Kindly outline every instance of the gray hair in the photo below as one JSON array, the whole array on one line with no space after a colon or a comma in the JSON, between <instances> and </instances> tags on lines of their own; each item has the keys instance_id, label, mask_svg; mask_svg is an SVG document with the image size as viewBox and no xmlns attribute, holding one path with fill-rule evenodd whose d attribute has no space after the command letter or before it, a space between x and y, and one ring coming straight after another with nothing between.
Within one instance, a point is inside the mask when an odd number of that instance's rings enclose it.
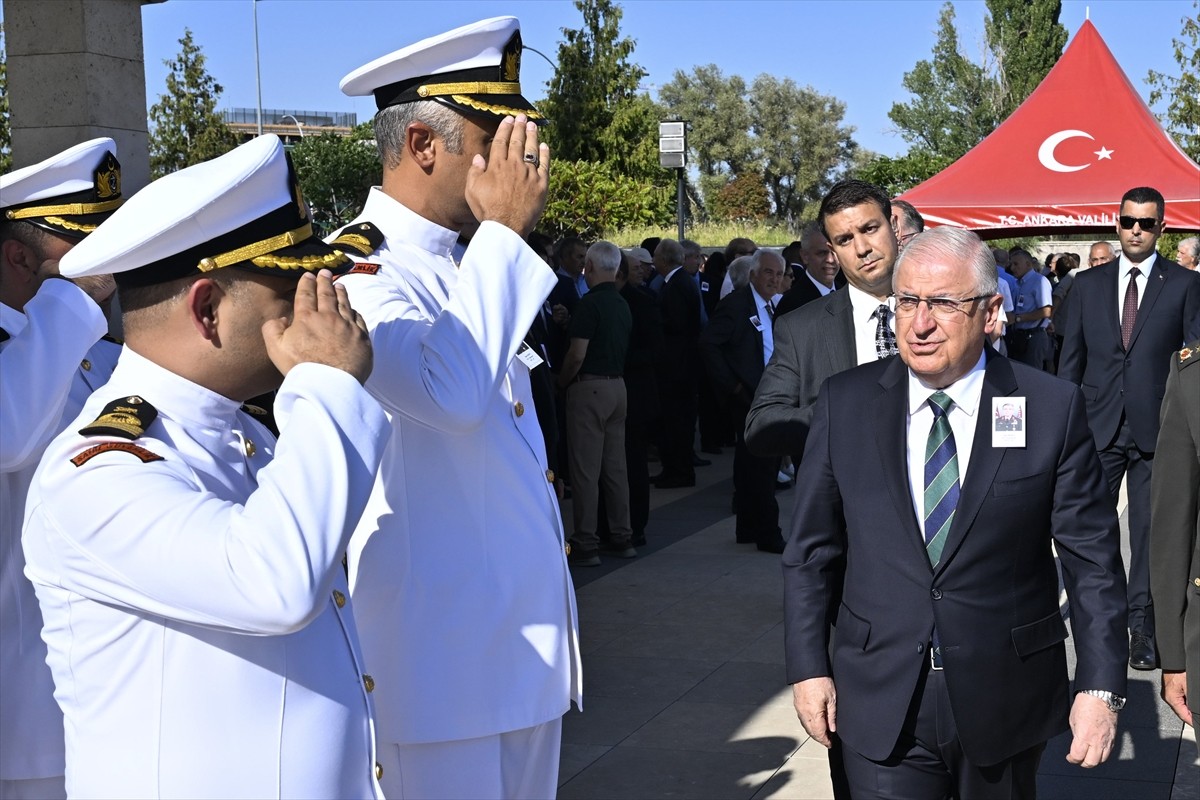
<instances>
[{"instance_id":1,"label":"gray hair","mask_svg":"<svg viewBox=\"0 0 1200 800\"><path fill-rule=\"evenodd\" d=\"M729 264L727 272L729 276L734 289L739 289L747 285L748 283L751 270L756 264L755 258L759 250L753 255L739 257Z\"/></svg>"},{"instance_id":2,"label":"gray hair","mask_svg":"<svg viewBox=\"0 0 1200 800\"><path fill-rule=\"evenodd\" d=\"M684 253L682 245L677 241L673 239L662 239L654 251L654 256L656 260L661 257L669 266L678 266L682 265L684 257Z\"/></svg>"},{"instance_id":3,"label":"gray hair","mask_svg":"<svg viewBox=\"0 0 1200 800\"><path fill-rule=\"evenodd\" d=\"M445 144L451 154L461 154L463 150L464 126L465 117L449 107L435 101L423 100L388 107L379 111L375 116L373 124L378 153L385 168L392 169L398 166L405 148L406 132L410 124L420 122L428 126Z\"/></svg>"},{"instance_id":4,"label":"gray hair","mask_svg":"<svg viewBox=\"0 0 1200 800\"><path fill-rule=\"evenodd\" d=\"M938 259L954 264L965 264L974 272L975 294L990 297L998 292L998 276L995 260L991 251L974 232L950 226L942 226L924 231L913 238L899 256L892 278L893 292L900 273L901 266L910 261L921 262Z\"/></svg>"},{"instance_id":5,"label":"gray hair","mask_svg":"<svg viewBox=\"0 0 1200 800\"><path fill-rule=\"evenodd\" d=\"M749 259L751 263L747 272L747 276L756 274L760 268L764 263L764 259L772 257L784 261L781 255L765 248L759 248L753 255L745 257Z\"/></svg>"},{"instance_id":6,"label":"gray hair","mask_svg":"<svg viewBox=\"0 0 1200 800\"><path fill-rule=\"evenodd\" d=\"M616 274L620 266L623 255L620 249L614 244L607 241L596 241L587 251L586 258L596 269L608 274Z\"/></svg>"},{"instance_id":7,"label":"gray hair","mask_svg":"<svg viewBox=\"0 0 1200 800\"><path fill-rule=\"evenodd\" d=\"M1200 238L1196 237L1188 237L1179 242L1178 247L1186 252L1190 252L1193 258L1200 259Z\"/></svg>"},{"instance_id":8,"label":"gray hair","mask_svg":"<svg viewBox=\"0 0 1200 800\"><path fill-rule=\"evenodd\" d=\"M680 242L681 247L685 254L697 254L702 253L702 247L695 241L689 239L685 239Z\"/></svg>"}]
</instances>

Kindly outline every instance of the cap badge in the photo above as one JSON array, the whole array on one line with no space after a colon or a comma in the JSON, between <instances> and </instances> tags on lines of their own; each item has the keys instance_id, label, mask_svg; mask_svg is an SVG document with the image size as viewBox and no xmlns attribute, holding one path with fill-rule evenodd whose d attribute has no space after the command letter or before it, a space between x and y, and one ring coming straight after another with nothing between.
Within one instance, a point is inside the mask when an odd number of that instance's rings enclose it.
<instances>
[{"instance_id":1,"label":"cap badge","mask_svg":"<svg viewBox=\"0 0 1200 800\"><path fill-rule=\"evenodd\" d=\"M94 181L96 196L98 200L108 200L119 196L121 192L121 182L120 165L110 151L94 172Z\"/></svg>"}]
</instances>

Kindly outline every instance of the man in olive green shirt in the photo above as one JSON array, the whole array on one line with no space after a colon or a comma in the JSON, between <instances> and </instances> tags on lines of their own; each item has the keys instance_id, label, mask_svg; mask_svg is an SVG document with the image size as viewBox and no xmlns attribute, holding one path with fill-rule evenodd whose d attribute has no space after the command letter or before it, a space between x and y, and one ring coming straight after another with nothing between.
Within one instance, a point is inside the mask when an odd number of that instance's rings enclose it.
<instances>
[{"instance_id":1,"label":"man in olive green shirt","mask_svg":"<svg viewBox=\"0 0 1200 800\"><path fill-rule=\"evenodd\" d=\"M630 543L631 533L624 436L627 402L623 371L633 321L628 305L616 289L615 281L623 253L612 243L601 241L588 248L583 275L589 288L576 307L568 328L570 344L559 374L559 386L566 391L567 439L572 489L574 529L568 561L574 566L596 566L600 565L597 525L599 490L602 484L611 539L607 547L617 557L630 558L638 555Z\"/></svg>"}]
</instances>

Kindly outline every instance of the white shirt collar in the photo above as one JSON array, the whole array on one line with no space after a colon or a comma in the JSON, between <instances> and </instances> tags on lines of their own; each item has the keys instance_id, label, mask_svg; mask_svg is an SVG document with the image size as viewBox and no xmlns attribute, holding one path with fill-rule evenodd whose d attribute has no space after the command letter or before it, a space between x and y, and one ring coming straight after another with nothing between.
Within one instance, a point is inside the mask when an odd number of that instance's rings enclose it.
<instances>
[{"instance_id":1,"label":"white shirt collar","mask_svg":"<svg viewBox=\"0 0 1200 800\"><path fill-rule=\"evenodd\" d=\"M142 356L126 345L123 349L110 383L106 388L137 394L145 391L145 400L153 405L161 414L176 421L189 423L189 428L210 429L235 426L236 414L243 404L199 385Z\"/></svg>"},{"instance_id":2,"label":"white shirt collar","mask_svg":"<svg viewBox=\"0 0 1200 800\"><path fill-rule=\"evenodd\" d=\"M4 303L0 303L0 327L4 330L11 336L15 336L19 333L24 330L28 322L26 315L22 312L10 307Z\"/></svg>"},{"instance_id":3,"label":"white shirt collar","mask_svg":"<svg viewBox=\"0 0 1200 800\"><path fill-rule=\"evenodd\" d=\"M848 283L846 287L850 294L853 316L856 321L861 322L873 319L880 305L889 305L886 299L882 301Z\"/></svg>"},{"instance_id":4,"label":"white shirt collar","mask_svg":"<svg viewBox=\"0 0 1200 800\"><path fill-rule=\"evenodd\" d=\"M669 282L674 275L680 270L682 269L682 265L680 265L671 270L664 278L664 283Z\"/></svg>"},{"instance_id":5,"label":"white shirt collar","mask_svg":"<svg viewBox=\"0 0 1200 800\"><path fill-rule=\"evenodd\" d=\"M428 220L385 193L381 187L375 186L370 191L360 218L370 220L385 236L384 249L388 240L404 241L405 245L418 248L445 259L451 259L454 248L458 240L458 233Z\"/></svg>"},{"instance_id":6,"label":"white shirt collar","mask_svg":"<svg viewBox=\"0 0 1200 800\"><path fill-rule=\"evenodd\" d=\"M979 406L986 363L986 352L981 352L977 362L968 373L950 385L940 390L950 397L954 404L968 416L974 418ZM908 399L910 416L919 410L939 388L928 385L908 369Z\"/></svg>"},{"instance_id":7,"label":"white shirt collar","mask_svg":"<svg viewBox=\"0 0 1200 800\"><path fill-rule=\"evenodd\" d=\"M1136 266L1139 270L1139 276L1145 276L1151 271L1156 261L1157 253L1151 253L1146 259L1139 263L1132 262L1123 251L1118 259L1119 275L1123 279L1127 278L1130 270Z\"/></svg>"}]
</instances>

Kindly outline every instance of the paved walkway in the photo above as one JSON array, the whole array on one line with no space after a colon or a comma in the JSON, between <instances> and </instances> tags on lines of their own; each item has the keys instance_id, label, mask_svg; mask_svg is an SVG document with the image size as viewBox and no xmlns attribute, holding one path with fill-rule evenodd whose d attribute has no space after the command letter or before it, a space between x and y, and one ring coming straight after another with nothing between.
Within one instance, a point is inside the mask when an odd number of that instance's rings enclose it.
<instances>
[{"instance_id":1,"label":"paved walkway","mask_svg":"<svg viewBox=\"0 0 1200 800\"><path fill-rule=\"evenodd\" d=\"M601 568L575 569L584 660L585 713L571 712L564 721L559 798L575 798L768 798L816 800L832 797L824 748L809 739L794 716L783 667L782 580L778 557L736 543L730 507L732 454L730 449L711 466L699 469L696 489L653 490L649 544L633 562L607 558ZM1085 771L1064 761L1070 740L1063 735L1049 743L1039 774L1039 798L1200 799L1200 764L1195 737L1157 697L1157 673L1130 672L1129 703L1120 716L1119 750L1104 766ZM778 493L783 520L790 519L793 489Z\"/></svg>"}]
</instances>

